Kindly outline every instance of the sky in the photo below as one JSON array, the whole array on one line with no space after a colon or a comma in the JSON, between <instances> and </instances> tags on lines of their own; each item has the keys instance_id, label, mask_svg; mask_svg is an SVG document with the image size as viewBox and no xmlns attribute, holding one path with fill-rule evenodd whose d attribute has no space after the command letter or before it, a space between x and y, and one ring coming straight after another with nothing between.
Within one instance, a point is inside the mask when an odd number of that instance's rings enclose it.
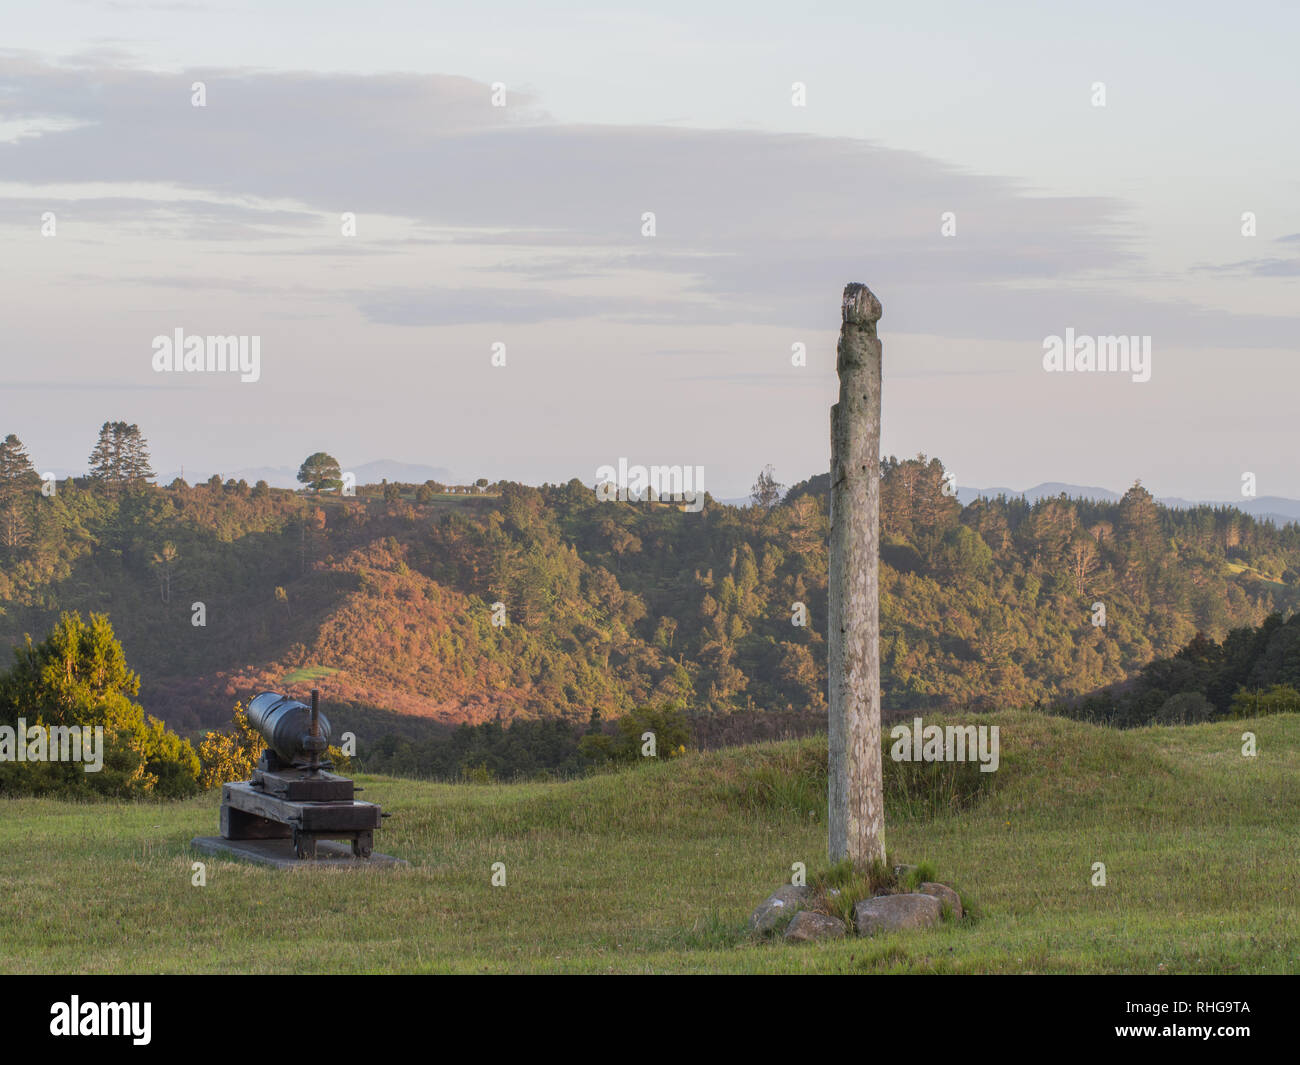
<instances>
[{"instance_id":1,"label":"sky","mask_svg":"<svg viewBox=\"0 0 1300 1065\"><path fill-rule=\"evenodd\" d=\"M767 463L787 485L827 469L841 288L866 282L884 304L883 452L939 456L961 485L1026 487L1051 480L1122 490L1138 478L1158 495L1232 500L1249 471L1260 495L1300 497L1294 452L1300 269L1300 141L1290 133L1300 96L1294 53L1300 9L1286 4L1120 3L555 4L84 2L0 3L0 434L17 433L40 471L82 472L102 421L139 423L162 476L289 466L325 449L347 468L382 459L448 468L461 478L593 482L601 465L701 465L715 497L742 497ZM156 371L154 337L184 335L258 337L259 376ZM1068 335L1149 337L1149 380L1120 372L1054 372L1043 367L1046 343Z\"/></svg>"}]
</instances>

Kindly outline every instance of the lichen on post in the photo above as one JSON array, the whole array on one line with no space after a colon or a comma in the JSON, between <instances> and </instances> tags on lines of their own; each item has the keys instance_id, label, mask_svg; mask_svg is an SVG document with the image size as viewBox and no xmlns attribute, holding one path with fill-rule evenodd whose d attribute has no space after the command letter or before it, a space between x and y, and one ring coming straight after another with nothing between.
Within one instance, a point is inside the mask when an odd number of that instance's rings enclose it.
<instances>
[{"instance_id":1,"label":"lichen on post","mask_svg":"<svg viewBox=\"0 0 1300 1065\"><path fill-rule=\"evenodd\" d=\"M844 289L837 361L839 400L831 409L831 474L828 646L829 715L829 853L832 863L848 858L860 869L885 860L879 677L879 474L882 347L875 328L883 307L867 286L852 282Z\"/></svg>"}]
</instances>

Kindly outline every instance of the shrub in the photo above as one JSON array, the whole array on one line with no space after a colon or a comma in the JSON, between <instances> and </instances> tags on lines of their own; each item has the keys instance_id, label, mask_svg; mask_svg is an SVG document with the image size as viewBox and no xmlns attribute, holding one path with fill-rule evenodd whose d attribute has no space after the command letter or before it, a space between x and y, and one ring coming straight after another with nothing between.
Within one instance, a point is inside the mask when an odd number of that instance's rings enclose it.
<instances>
[{"instance_id":1,"label":"shrub","mask_svg":"<svg viewBox=\"0 0 1300 1065\"><path fill-rule=\"evenodd\" d=\"M0 793L180 798L196 792L200 761L191 744L170 731L132 699L139 691L139 677L128 668L123 650L106 615L92 613L88 623L76 612L64 613L44 642L15 648L15 663L7 673L0 674L0 724L12 728L21 717L28 727L103 729L103 767L97 772L86 772L82 762L0 762Z\"/></svg>"},{"instance_id":2,"label":"shrub","mask_svg":"<svg viewBox=\"0 0 1300 1065\"><path fill-rule=\"evenodd\" d=\"M1215 708L1205 695L1198 691L1180 693L1170 696L1162 705L1151 721L1155 724L1167 725L1184 724L1193 724L1210 720L1215 715Z\"/></svg>"},{"instance_id":3,"label":"shrub","mask_svg":"<svg viewBox=\"0 0 1300 1065\"><path fill-rule=\"evenodd\" d=\"M263 738L248 723L246 712L242 703L236 702L233 713L233 732L209 731L200 744L198 755L200 761L199 786L206 790L231 782L249 779L265 744Z\"/></svg>"},{"instance_id":4,"label":"shrub","mask_svg":"<svg viewBox=\"0 0 1300 1065\"><path fill-rule=\"evenodd\" d=\"M677 757L685 753L687 745L692 740L689 722L682 708L673 703L659 708L644 707L635 709L616 721L617 735L612 745L611 755L614 760L633 764L642 758L643 736L648 732L654 734L656 756L661 759Z\"/></svg>"},{"instance_id":5,"label":"shrub","mask_svg":"<svg viewBox=\"0 0 1300 1065\"><path fill-rule=\"evenodd\" d=\"M1286 712L1300 712L1300 692L1288 685L1276 684L1262 691L1240 688L1233 697L1230 707L1229 716L1234 719L1240 719Z\"/></svg>"}]
</instances>

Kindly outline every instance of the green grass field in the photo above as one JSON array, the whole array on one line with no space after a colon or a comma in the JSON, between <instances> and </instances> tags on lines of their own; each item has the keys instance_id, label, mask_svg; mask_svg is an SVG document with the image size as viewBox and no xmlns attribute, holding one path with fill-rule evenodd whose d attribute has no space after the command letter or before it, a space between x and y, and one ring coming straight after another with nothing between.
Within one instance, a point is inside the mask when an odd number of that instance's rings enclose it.
<instances>
[{"instance_id":1,"label":"green grass field","mask_svg":"<svg viewBox=\"0 0 1300 1065\"><path fill-rule=\"evenodd\" d=\"M377 849L409 859L408 870L276 870L191 854L190 837L216 834L218 794L170 805L86 805L23 798L0 803L0 970L7 972L519 972L1300 972L1300 715L1125 733L1021 712L980 719L1001 726L1002 767L972 807L936 814L889 791L887 841L894 861L928 861L975 906L976 916L931 930L805 946L753 941L744 930L748 913L803 860L811 875L825 865L825 741L770 744L685 757L571 782L512 785L449 785L370 777L364 796L395 814L378 836ZM191 861L206 861L207 886L191 887ZM1241 756L1241 733L1257 734L1258 757ZM1092 864L1105 862L1108 886L1091 887ZM505 862L507 886L490 886L492 864Z\"/></svg>"},{"instance_id":2,"label":"green grass field","mask_svg":"<svg viewBox=\"0 0 1300 1065\"><path fill-rule=\"evenodd\" d=\"M289 685L312 683L327 678L340 672L337 668L320 665L312 665L299 668L285 675L282 679L282 684Z\"/></svg>"}]
</instances>

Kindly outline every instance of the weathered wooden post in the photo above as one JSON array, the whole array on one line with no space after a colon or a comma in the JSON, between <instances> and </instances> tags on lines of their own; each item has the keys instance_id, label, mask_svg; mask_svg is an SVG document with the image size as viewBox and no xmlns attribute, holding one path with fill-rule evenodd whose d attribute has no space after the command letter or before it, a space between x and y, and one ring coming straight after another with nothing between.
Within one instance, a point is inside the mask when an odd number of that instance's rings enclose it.
<instances>
[{"instance_id":1,"label":"weathered wooden post","mask_svg":"<svg viewBox=\"0 0 1300 1065\"><path fill-rule=\"evenodd\" d=\"M831 410L831 523L829 557L828 669L829 687L829 853L832 863L848 858L860 869L885 859L879 680L878 546L879 542L879 465L882 349L875 326L882 314L881 304L865 285L851 282L844 290L837 364L840 386L839 401Z\"/></svg>"}]
</instances>

